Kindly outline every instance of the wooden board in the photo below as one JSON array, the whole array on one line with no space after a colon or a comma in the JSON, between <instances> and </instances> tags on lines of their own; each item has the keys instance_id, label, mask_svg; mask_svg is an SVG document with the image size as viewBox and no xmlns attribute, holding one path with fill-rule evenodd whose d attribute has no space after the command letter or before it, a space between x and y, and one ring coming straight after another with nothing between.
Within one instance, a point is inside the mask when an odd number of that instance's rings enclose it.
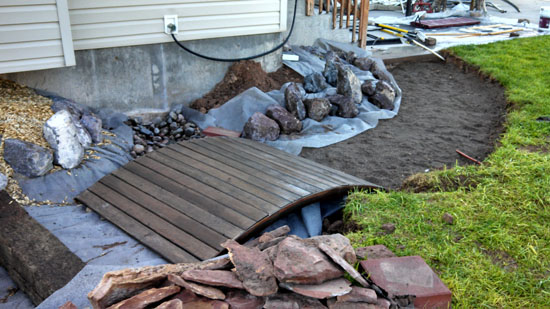
<instances>
[{"instance_id":1,"label":"wooden board","mask_svg":"<svg viewBox=\"0 0 550 309\"><path fill-rule=\"evenodd\" d=\"M471 25L479 24L481 22L475 19L462 17L453 17L449 18L438 19L428 20L423 20L410 22L412 26L427 29L445 28L450 27L466 26Z\"/></svg>"},{"instance_id":2,"label":"wooden board","mask_svg":"<svg viewBox=\"0 0 550 309\"><path fill-rule=\"evenodd\" d=\"M4 267L19 289L23 290L35 305L38 305L56 291L66 285L86 265L56 237L27 213L16 201L12 199L6 191L2 190L0 194L0 266ZM0 298L0 308L14 308L9 305L3 305ZM6 295L5 290L0 290L0 297Z\"/></svg>"},{"instance_id":3,"label":"wooden board","mask_svg":"<svg viewBox=\"0 0 550 309\"><path fill-rule=\"evenodd\" d=\"M322 165L250 140L225 137L211 137L174 144L139 158L103 178L76 198L80 201L170 261L176 263L208 259L222 252L221 243L229 238L242 242L284 215L326 197L345 194L354 187L373 188L378 186Z\"/></svg>"}]
</instances>

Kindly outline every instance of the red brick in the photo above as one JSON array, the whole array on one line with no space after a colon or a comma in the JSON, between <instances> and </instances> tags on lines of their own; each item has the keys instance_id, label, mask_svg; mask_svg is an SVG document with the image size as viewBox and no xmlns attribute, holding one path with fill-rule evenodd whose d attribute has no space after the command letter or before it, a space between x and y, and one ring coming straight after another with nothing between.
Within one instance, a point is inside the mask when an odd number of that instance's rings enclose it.
<instances>
[{"instance_id":1,"label":"red brick","mask_svg":"<svg viewBox=\"0 0 550 309\"><path fill-rule=\"evenodd\" d=\"M361 262L361 266L369 275L371 280L377 285L393 295L415 295L416 297L414 304L416 308L450 308L451 304L451 292L420 256L409 256L367 260Z\"/></svg>"},{"instance_id":2,"label":"red brick","mask_svg":"<svg viewBox=\"0 0 550 309\"><path fill-rule=\"evenodd\" d=\"M202 133L207 136L215 137L216 136L238 137L240 137L241 133L236 131L224 129L225 128L213 127L207 127Z\"/></svg>"}]
</instances>

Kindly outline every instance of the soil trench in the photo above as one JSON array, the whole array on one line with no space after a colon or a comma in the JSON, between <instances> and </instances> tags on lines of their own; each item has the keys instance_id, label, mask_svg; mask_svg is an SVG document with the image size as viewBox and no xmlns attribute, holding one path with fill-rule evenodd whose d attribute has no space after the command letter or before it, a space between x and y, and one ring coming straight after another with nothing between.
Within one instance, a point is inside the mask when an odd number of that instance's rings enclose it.
<instances>
[{"instance_id":1,"label":"soil trench","mask_svg":"<svg viewBox=\"0 0 550 309\"><path fill-rule=\"evenodd\" d=\"M403 92L402 104L398 115L392 119L380 121L377 127L342 142L318 149L304 148L301 156L391 189L398 189L405 178L414 174L440 168L474 163L456 154L456 148L481 161L493 151L496 142L501 132L506 110L506 100L503 88L498 84L482 80L476 72L466 73L453 64L438 62L407 62L399 64L390 70Z\"/></svg>"}]
</instances>

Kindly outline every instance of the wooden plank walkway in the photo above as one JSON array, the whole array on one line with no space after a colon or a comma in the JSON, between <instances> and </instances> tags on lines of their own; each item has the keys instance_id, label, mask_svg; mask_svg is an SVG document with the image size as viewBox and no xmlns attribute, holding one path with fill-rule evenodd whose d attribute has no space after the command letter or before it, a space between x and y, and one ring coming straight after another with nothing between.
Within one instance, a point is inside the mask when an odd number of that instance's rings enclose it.
<instances>
[{"instance_id":1,"label":"wooden plank walkway","mask_svg":"<svg viewBox=\"0 0 550 309\"><path fill-rule=\"evenodd\" d=\"M353 187L376 188L374 184L322 165L253 141L237 138L215 137L183 142L166 147L139 158L103 178L76 198L80 201L173 263L203 260L216 256L224 249L219 245L229 238L244 241L252 234L262 229L285 214L326 197L338 194L343 195Z\"/></svg>"}]
</instances>

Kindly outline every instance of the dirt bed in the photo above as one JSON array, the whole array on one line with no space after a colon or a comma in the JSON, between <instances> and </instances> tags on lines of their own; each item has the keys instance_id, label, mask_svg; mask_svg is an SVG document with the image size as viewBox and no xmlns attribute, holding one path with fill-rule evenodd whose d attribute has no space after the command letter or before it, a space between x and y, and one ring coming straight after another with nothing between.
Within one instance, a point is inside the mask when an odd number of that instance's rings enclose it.
<instances>
[{"instance_id":1,"label":"dirt bed","mask_svg":"<svg viewBox=\"0 0 550 309\"><path fill-rule=\"evenodd\" d=\"M403 92L403 99L399 113L395 118L381 121L377 127L348 140L319 149L304 148L301 156L318 162L391 189L398 189L405 177L431 169L438 169L444 166L451 167L457 162L461 165L473 163L457 155L455 150L458 149L479 160L483 160L494 148L496 140L501 132L505 113L506 102L503 88L497 84L482 80L476 73L465 73L453 64L445 64L441 62L410 62L400 64L390 70Z\"/></svg>"},{"instance_id":2,"label":"dirt bed","mask_svg":"<svg viewBox=\"0 0 550 309\"><path fill-rule=\"evenodd\" d=\"M191 107L205 113L209 110L220 106L239 94L252 87L256 87L264 92L280 89L285 82L303 82L303 78L297 73L285 66L274 72L268 74L264 71L259 63L252 61L242 61L234 64L230 67L223 80L219 83L207 94L191 103Z\"/></svg>"}]
</instances>

